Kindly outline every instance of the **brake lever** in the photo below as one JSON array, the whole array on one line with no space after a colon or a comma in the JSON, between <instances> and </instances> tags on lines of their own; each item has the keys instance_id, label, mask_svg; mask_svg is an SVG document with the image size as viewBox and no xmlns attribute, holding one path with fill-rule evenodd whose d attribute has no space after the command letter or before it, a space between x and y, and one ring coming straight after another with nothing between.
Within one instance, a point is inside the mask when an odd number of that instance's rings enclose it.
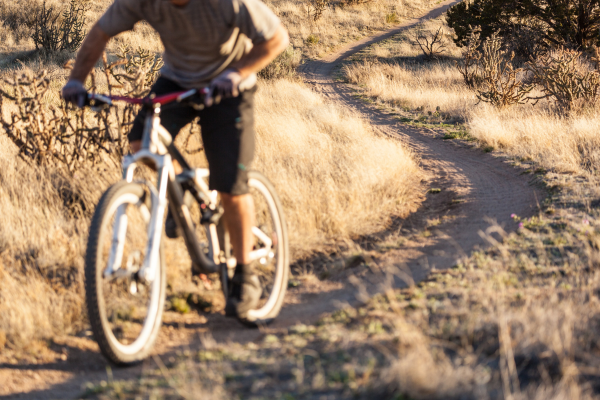
<instances>
[{"instance_id":1,"label":"brake lever","mask_svg":"<svg viewBox=\"0 0 600 400\"><path fill-rule=\"evenodd\" d=\"M198 111L204 110L205 106L205 98L210 92L209 88L204 88L199 90L193 89L186 92L181 95L177 98L177 102L181 103L185 100L188 100L187 103L189 106ZM197 99L193 98L195 97L200 101L193 101Z\"/></svg>"},{"instance_id":2,"label":"brake lever","mask_svg":"<svg viewBox=\"0 0 600 400\"><path fill-rule=\"evenodd\" d=\"M92 111L97 112L101 111L108 108L113 105L112 99L106 96L100 94L90 93L88 95L87 102L86 102Z\"/></svg>"}]
</instances>

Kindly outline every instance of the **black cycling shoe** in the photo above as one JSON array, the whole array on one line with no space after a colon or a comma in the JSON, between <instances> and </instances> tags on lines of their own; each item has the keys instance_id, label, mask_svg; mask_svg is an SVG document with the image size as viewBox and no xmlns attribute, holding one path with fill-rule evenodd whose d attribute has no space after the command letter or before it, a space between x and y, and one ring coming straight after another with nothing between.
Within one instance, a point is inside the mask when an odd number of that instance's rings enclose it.
<instances>
[{"instance_id":1,"label":"black cycling shoe","mask_svg":"<svg viewBox=\"0 0 600 400\"><path fill-rule=\"evenodd\" d=\"M249 311L257 308L259 302L262 294L262 286L258 277L251 269L249 265L238 265L229 286L228 298L225 309L226 316L236 316L242 320L246 320L248 316Z\"/></svg>"}]
</instances>

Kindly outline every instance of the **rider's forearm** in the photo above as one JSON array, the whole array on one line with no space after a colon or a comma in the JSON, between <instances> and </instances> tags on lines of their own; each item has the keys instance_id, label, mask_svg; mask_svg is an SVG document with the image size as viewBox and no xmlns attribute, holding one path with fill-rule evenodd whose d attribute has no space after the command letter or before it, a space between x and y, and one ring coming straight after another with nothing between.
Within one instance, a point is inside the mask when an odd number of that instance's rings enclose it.
<instances>
[{"instance_id":1,"label":"rider's forearm","mask_svg":"<svg viewBox=\"0 0 600 400\"><path fill-rule=\"evenodd\" d=\"M103 53L110 38L96 23L88 34L81 47L77 55L75 64L71 72L69 79L84 82L94 66Z\"/></svg>"},{"instance_id":2,"label":"rider's forearm","mask_svg":"<svg viewBox=\"0 0 600 400\"><path fill-rule=\"evenodd\" d=\"M282 26L280 25L272 38L264 42L254 45L251 51L236 62L231 64L230 66L238 70L243 78L259 71L266 66L282 52L289 45L289 38L287 30Z\"/></svg>"}]
</instances>

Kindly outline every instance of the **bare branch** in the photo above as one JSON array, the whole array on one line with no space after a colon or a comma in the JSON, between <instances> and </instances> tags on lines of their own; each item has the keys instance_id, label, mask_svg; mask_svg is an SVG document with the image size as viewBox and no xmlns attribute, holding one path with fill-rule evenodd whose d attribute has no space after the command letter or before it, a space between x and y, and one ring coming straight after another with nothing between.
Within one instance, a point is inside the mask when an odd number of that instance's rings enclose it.
<instances>
[{"instance_id":1,"label":"bare branch","mask_svg":"<svg viewBox=\"0 0 600 400\"><path fill-rule=\"evenodd\" d=\"M444 32L441 26L433 35L420 29L415 32L412 38L412 44L419 47L426 58L430 60L439 58L447 49L444 37Z\"/></svg>"}]
</instances>

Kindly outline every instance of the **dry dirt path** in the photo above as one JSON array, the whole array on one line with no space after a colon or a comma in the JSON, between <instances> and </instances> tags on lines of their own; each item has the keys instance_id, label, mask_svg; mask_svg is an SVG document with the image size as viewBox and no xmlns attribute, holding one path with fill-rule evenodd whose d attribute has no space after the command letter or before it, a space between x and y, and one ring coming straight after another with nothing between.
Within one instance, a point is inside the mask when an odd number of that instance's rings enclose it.
<instances>
[{"instance_id":1,"label":"dry dirt path","mask_svg":"<svg viewBox=\"0 0 600 400\"><path fill-rule=\"evenodd\" d=\"M406 22L400 26L352 44L338 52L322 59L304 64L300 68L306 80L316 90L332 101L338 101L357 111L370 121L373 127L386 135L398 138L411 147L420 159L422 168L429 172L431 177L430 187L442 189L438 194L428 194L428 198L418 211L404 223L417 227L426 227L426 220L446 217L449 222L438 226L435 237L415 244L410 252L402 251L387 252L386 258L393 260L393 264L404 264L409 266L416 281L422 279L431 268L443 269L453 266L458 258L485 243L479 234L490 226L490 221L495 221L509 231L516 227L510 216L513 212L520 216L528 216L535 212L544 195L531 179L509 164L504 157L486 153L463 142L442 140L443 133L399 123L397 119L357 99L351 86L335 81L333 74L342 61L370 45L388 38L429 19L438 17L458 1L450 0L444 2L423 16Z\"/></svg>"},{"instance_id":2,"label":"dry dirt path","mask_svg":"<svg viewBox=\"0 0 600 400\"><path fill-rule=\"evenodd\" d=\"M371 44L388 38L426 19L437 17L457 1L453 0L442 3L422 17L356 42L321 60L309 62L301 66L301 71L314 89L333 101L341 102L361 113L370 120L375 128L388 135L400 138L420 157L422 167L431 174L430 186L442 189L438 194L430 194L417 212L407 220L398 222L393 229L416 232L425 227L428 220L439 218L445 222L438 226L431 237L423 238L415 235L400 248L391 249L377 258L373 265L382 268L389 266L408 268L415 282L423 279L432 268L442 269L452 267L458 258L484 243L478 233L490 226L486 219L491 219L508 228L515 227L510 217L511 213L526 216L533 214L541 194L529 180L501 159L464 144L441 140L440 135L425 129L419 129L402 124L391 117L353 98L351 87L334 82L332 74L342 60ZM97 383L107 379L107 363L99 353L96 344L88 338L65 337L57 339L52 346L55 351L69 356L64 361L59 358L28 364L0 364L0 399L64 399L75 398L82 393L82 386L87 382ZM309 323L345 303L357 303L357 293L374 292L381 289L381 275L367 268L358 268L351 272L361 278L362 290L357 290L346 277L320 282L308 282L290 291L279 319L269 327L269 331L283 331L297 322ZM176 352L201 346L201 336L207 332L219 342L245 342L259 340L266 332L246 329L236 322L217 314L203 316L193 313L183 316L167 312L155 354L167 358ZM143 375L145 368L155 368L154 361L150 360L138 366L122 369L111 369L114 379L132 379Z\"/></svg>"}]
</instances>

